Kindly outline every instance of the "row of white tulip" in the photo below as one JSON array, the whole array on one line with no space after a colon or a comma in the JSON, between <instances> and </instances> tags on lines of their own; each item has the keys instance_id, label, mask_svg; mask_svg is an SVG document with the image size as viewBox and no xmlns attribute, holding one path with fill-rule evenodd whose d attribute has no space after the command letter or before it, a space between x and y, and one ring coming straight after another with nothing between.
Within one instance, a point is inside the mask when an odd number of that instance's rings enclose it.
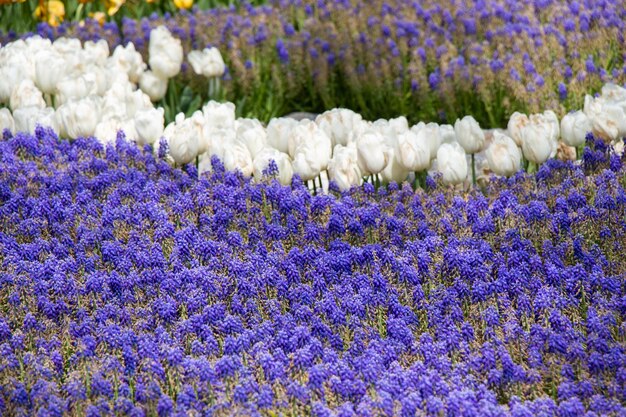
<instances>
[{"instance_id":1,"label":"row of white tulip","mask_svg":"<svg viewBox=\"0 0 626 417\"><path fill-rule=\"evenodd\" d=\"M62 136L72 139L83 136L95 136L105 141L114 139L118 130L122 129L129 138L140 143L152 143L158 138L148 137L153 131L149 126L155 122L163 125L163 110L154 108L153 102L161 100L166 94L169 79L180 73L183 60L183 48L180 40L172 36L168 29L162 26L151 31L149 46L149 60L146 64L132 43L116 47L111 56L106 41L80 43L78 39L62 38L52 41L36 36L10 43L0 48L0 105L7 105L0 115L0 127L21 131L34 131L35 125L40 124L51 127ZM192 51L186 56L193 71L211 79L222 76L226 66L217 48L209 48L202 51ZM12 117L8 117L8 108Z\"/></svg>"},{"instance_id":2,"label":"row of white tulip","mask_svg":"<svg viewBox=\"0 0 626 417\"><path fill-rule=\"evenodd\" d=\"M560 122L553 110L528 116L520 113L512 114L506 131L494 131L490 141L473 117L467 116L450 125L421 122L411 127L404 116L388 120L366 121L358 114L348 109L333 109L318 116L315 121L274 118L265 126L255 119L236 118L234 104L211 102L188 118L182 113L165 128L162 108L155 108L151 102L161 99L167 90L168 79L179 73L183 58L181 43L164 26L151 31L149 50L150 71L132 44L117 47L110 57L106 42L87 42L83 45L76 39L60 39L54 42L35 37L9 44L0 49L0 103L7 103L9 108L0 109L0 129L33 132L36 124L52 127L63 137L74 138L93 135L103 142L114 140L119 129L123 130L127 138L141 145L152 144L157 148L161 137L166 139L172 161L180 165L197 161L200 173L210 168L210 159L214 155L220 158L228 170L239 170L246 176L260 177L272 159L277 163L280 182L288 184L295 173L307 182L321 177L333 179L342 190L360 184L364 178L401 182L411 175L433 170L440 172L446 183L456 184L466 181L474 166L474 154L484 152L490 172L507 177L520 170L522 157L538 165L555 156L560 138L568 146L580 147L589 131L615 143L626 134L626 89L615 85L605 85L599 97L586 96L584 110L567 114ZM224 62L215 48L191 52L187 57L195 72L213 79L224 72Z\"/></svg>"}]
</instances>

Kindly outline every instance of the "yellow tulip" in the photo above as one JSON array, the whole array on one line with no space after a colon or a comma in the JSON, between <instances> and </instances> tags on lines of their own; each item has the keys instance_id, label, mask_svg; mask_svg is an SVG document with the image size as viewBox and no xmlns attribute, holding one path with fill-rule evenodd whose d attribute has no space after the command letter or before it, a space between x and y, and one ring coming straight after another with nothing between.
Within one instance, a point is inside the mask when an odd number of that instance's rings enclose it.
<instances>
[{"instance_id":1,"label":"yellow tulip","mask_svg":"<svg viewBox=\"0 0 626 417\"><path fill-rule=\"evenodd\" d=\"M121 7L125 2L125 0L105 0L105 6L107 10L107 14L110 16L114 15Z\"/></svg>"},{"instance_id":2,"label":"yellow tulip","mask_svg":"<svg viewBox=\"0 0 626 417\"><path fill-rule=\"evenodd\" d=\"M174 0L174 3L177 8L182 9L187 9L191 8L193 4L193 0Z\"/></svg>"},{"instance_id":3,"label":"yellow tulip","mask_svg":"<svg viewBox=\"0 0 626 417\"><path fill-rule=\"evenodd\" d=\"M65 12L65 8L63 2L58 0L51 0L44 3L41 0L38 7L34 10L33 16L40 20L46 20L48 24L54 27L58 26L62 22L64 18Z\"/></svg>"}]
</instances>

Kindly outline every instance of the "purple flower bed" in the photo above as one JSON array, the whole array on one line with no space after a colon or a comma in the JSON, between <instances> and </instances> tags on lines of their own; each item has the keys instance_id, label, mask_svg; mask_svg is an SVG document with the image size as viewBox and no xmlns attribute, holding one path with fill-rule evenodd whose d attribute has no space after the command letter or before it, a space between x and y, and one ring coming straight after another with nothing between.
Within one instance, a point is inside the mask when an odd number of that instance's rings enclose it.
<instances>
[{"instance_id":1,"label":"purple flower bed","mask_svg":"<svg viewBox=\"0 0 626 417\"><path fill-rule=\"evenodd\" d=\"M108 415L129 416L211 415L412 416L623 416L626 412L626 221L626 163L591 138L581 166L555 161L546 162L535 176L521 175L493 181L486 190L459 196L429 177L427 192L414 192L408 184L375 190L368 184L348 192L313 197L297 179L290 188L271 180L257 185L235 173L224 172L217 160L212 173L199 179L193 166L180 170L119 138L116 144L105 148L93 138L64 142L40 127L34 135L5 133L0 152L0 414L14 416Z\"/></svg>"},{"instance_id":2,"label":"purple flower bed","mask_svg":"<svg viewBox=\"0 0 626 417\"><path fill-rule=\"evenodd\" d=\"M245 6L188 12L162 17L155 15L138 21L126 18L120 24L110 23L101 26L94 20L65 24L55 28L42 23L36 32L44 37L74 36L84 40L106 38L111 46L132 41L145 56L151 29L164 23L175 36L182 39L186 52L211 45L220 48L228 66L225 82L228 99L238 104L242 111L264 119L292 110L322 111L335 107L348 107L370 119L395 117L404 113L413 121L451 121L471 113L483 126L502 127L514 111L536 113L551 109L562 115L567 110L581 108L584 95L598 90L607 82L625 84L626 72L624 33L626 29L626 7L622 1L561 1L539 0L525 2L506 0L468 1L362 1L323 1L277 0L260 7ZM0 37L0 43L15 39L20 34L10 33ZM187 82L202 83L188 73Z\"/></svg>"}]
</instances>

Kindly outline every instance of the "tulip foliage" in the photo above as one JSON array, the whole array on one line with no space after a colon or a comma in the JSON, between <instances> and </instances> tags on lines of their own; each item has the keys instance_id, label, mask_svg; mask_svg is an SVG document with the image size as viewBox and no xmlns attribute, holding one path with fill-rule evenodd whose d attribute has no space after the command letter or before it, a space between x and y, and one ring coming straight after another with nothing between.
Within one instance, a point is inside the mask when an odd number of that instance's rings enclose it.
<instances>
[{"instance_id":1,"label":"tulip foliage","mask_svg":"<svg viewBox=\"0 0 626 417\"><path fill-rule=\"evenodd\" d=\"M165 140L155 156L150 147L139 148L119 134L115 141L105 144L92 138L62 141L51 128L38 127L34 134L5 132L0 144L0 415L294 415L335 416L414 415L567 416L590 415L623 416L626 412L624 388L626 381L626 285L624 281L626 238L626 162L591 134L580 164L549 159L534 176L522 172L488 183L486 195L475 190L461 195L431 179L425 192L394 184L375 190L371 183L344 193L312 196L300 180L283 187L281 150L262 149L252 164L266 176L262 182L252 182L239 172L228 172L218 158L212 158L212 171L199 177L193 164L177 170L168 163ZM351 142L335 150L328 169L343 181L352 182L350 167L358 166L359 152ZM458 143L444 143L437 151L440 164L459 169L466 153ZM511 146L512 138L497 136L492 157ZM195 119L177 120L175 128L194 133ZM233 122L224 116L221 127Z\"/></svg>"}]
</instances>

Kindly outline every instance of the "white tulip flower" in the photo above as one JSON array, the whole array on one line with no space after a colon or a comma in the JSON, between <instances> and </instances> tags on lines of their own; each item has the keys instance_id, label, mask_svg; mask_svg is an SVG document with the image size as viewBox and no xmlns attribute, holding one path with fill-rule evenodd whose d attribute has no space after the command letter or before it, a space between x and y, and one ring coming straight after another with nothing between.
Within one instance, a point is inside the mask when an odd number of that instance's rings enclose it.
<instances>
[{"instance_id":1,"label":"white tulip flower","mask_svg":"<svg viewBox=\"0 0 626 417\"><path fill-rule=\"evenodd\" d=\"M494 131L492 141L486 151L486 157L490 168L495 174L508 177L520 170L522 156L520 149L512 138L498 131Z\"/></svg>"},{"instance_id":2,"label":"white tulip flower","mask_svg":"<svg viewBox=\"0 0 626 417\"><path fill-rule=\"evenodd\" d=\"M530 161L536 164L541 164L548 160L553 151L553 144L551 126L544 124L530 123L521 130L522 146L522 151L525 158Z\"/></svg>"},{"instance_id":3,"label":"white tulip flower","mask_svg":"<svg viewBox=\"0 0 626 417\"><path fill-rule=\"evenodd\" d=\"M351 133L360 133L364 126L361 115L348 109L336 108L325 112L317 116L315 121L318 125L331 139L334 146L338 144L346 146L352 141L354 137Z\"/></svg>"},{"instance_id":4,"label":"white tulip flower","mask_svg":"<svg viewBox=\"0 0 626 417\"><path fill-rule=\"evenodd\" d=\"M384 136L378 131L372 128L364 132L356 138L356 143L358 159L358 164L361 171L364 175L374 175L379 173L386 167L389 162L389 147L386 142Z\"/></svg>"},{"instance_id":5,"label":"white tulip flower","mask_svg":"<svg viewBox=\"0 0 626 417\"><path fill-rule=\"evenodd\" d=\"M164 26L160 26L150 31L149 52L149 62L150 68L154 73L163 78L171 78L177 75L180 71L183 60L183 49L180 39L173 37L168 29Z\"/></svg>"},{"instance_id":6,"label":"white tulip flower","mask_svg":"<svg viewBox=\"0 0 626 417\"><path fill-rule=\"evenodd\" d=\"M358 155L356 145L352 143L346 146L336 145L333 152L333 157L329 160L328 169L329 178L336 183L340 190L349 190L351 187L360 185L362 178L362 174L358 166Z\"/></svg>"},{"instance_id":7,"label":"white tulip flower","mask_svg":"<svg viewBox=\"0 0 626 417\"><path fill-rule=\"evenodd\" d=\"M292 184L293 170L291 160L287 154L272 148L266 147L257 154L253 161L254 175L255 178L260 179L263 177L263 172L268 168L270 161L274 161L278 170L278 179L281 184L286 185Z\"/></svg>"},{"instance_id":8,"label":"white tulip flower","mask_svg":"<svg viewBox=\"0 0 626 417\"><path fill-rule=\"evenodd\" d=\"M398 155L399 161L403 167L412 172L420 172L429 168L431 159L431 155L430 144L426 141L421 139L419 134L414 130L412 129L398 136Z\"/></svg>"},{"instance_id":9,"label":"white tulip flower","mask_svg":"<svg viewBox=\"0 0 626 417\"><path fill-rule=\"evenodd\" d=\"M159 141L164 131L164 109L162 108L155 109L154 107L150 109L143 109L136 112L134 118L137 135L137 143L140 145L153 144Z\"/></svg>"},{"instance_id":10,"label":"white tulip flower","mask_svg":"<svg viewBox=\"0 0 626 417\"><path fill-rule=\"evenodd\" d=\"M167 91L168 83L168 79L157 76L154 72L149 70L142 73L139 81L139 85L142 91L150 97L151 101L156 102L162 99L165 95Z\"/></svg>"},{"instance_id":11,"label":"white tulip flower","mask_svg":"<svg viewBox=\"0 0 626 417\"><path fill-rule=\"evenodd\" d=\"M437 168L442 174L444 182L450 184L458 184L464 182L468 174L468 168L464 149L457 143L450 144L446 143L441 145L437 153Z\"/></svg>"},{"instance_id":12,"label":"white tulip flower","mask_svg":"<svg viewBox=\"0 0 626 417\"><path fill-rule=\"evenodd\" d=\"M186 164L192 162L198 155L199 141L198 132L191 119L186 119L184 113L179 113L176 117L174 122L170 123L164 130L163 135L167 140L169 147L169 153L173 159L178 164Z\"/></svg>"},{"instance_id":13,"label":"white tulip flower","mask_svg":"<svg viewBox=\"0 0 626 417\"><path fill-rule=\"evenodd\" d=\"M13 111L19 108L35 106L41 109L47 107L41 91L36 87L32 80L26 79L21 81L19 85L15 88L11 94L10 101L10 106Z\"/></svg>"},{"instance_id":14,"label":"white tulip flower","mask_svg":"<svg viewBox=\"0 0 626 417\"><path fill-rule=\"evenodd\" d=\"M478 152L483 148L485 141L485 136L477 121L471 116L466 116L462 119L457 119L454 126L457 141L460 144L467 154L474 154Z\"/></svg>"},{"instance_id":15,"label":"white tulip flower","mask_svg":"<svg viewBox=\"0 0 626 417\"><path fill-rule=\"evenodd\" d=\"M561 136L566 145L577 147L582 145L585 143L586 135L591 132L593 129L592 123L585 113L579 110L565 115L561 121Z\"/></svg>"},{"instance_id":16,"label":"white tulip flower","mask_svg":"<svg viewBox=\"0 0 626 417\"><path fill-rule=\"evenodd\" d=\"M186 56L193 69L196 74L209 78L220 77L224 74L226 67L222 56L217 48L214 47L210 48L206 48L202 51L192 51Z\"/></svg>"},{"instance_id":17,"label":"white tulip flower","mask_svg":"<svg viewBox=\"0 0 626 417\"><path fill-rule=\"evenodd\" d=\"M258 153L266 147L267 141L267 132L260 122L256 119L247 119L241 118L236 121L236 136L237 140L245 144L247 147L253 159L255 158Z\"/></svg>"},{"instance_id":18,"label":"white tulip flower","mask_svg":"<svg viewBox=\"0 0 626 417\"><path fill-rule=\"evenodd\" d=\"M267 145L283 153L288 153L289 145L289 137L292 129L296 127L298 123L295 119L289 118L272 118L266 128L267 136Z\"/></svg>"},{"instance_id":19,"label":"white tulip flower","mask_svg":"<svg viewBox=\"0 0 626 417\"><path fill-rule=\"evenodd\" d=\"M15 122L13 117L9 109L5 108L0 108L0 139L5 129L8 129L12 133L16 133L15 126Z\"/></svg>"}]
</instances>

